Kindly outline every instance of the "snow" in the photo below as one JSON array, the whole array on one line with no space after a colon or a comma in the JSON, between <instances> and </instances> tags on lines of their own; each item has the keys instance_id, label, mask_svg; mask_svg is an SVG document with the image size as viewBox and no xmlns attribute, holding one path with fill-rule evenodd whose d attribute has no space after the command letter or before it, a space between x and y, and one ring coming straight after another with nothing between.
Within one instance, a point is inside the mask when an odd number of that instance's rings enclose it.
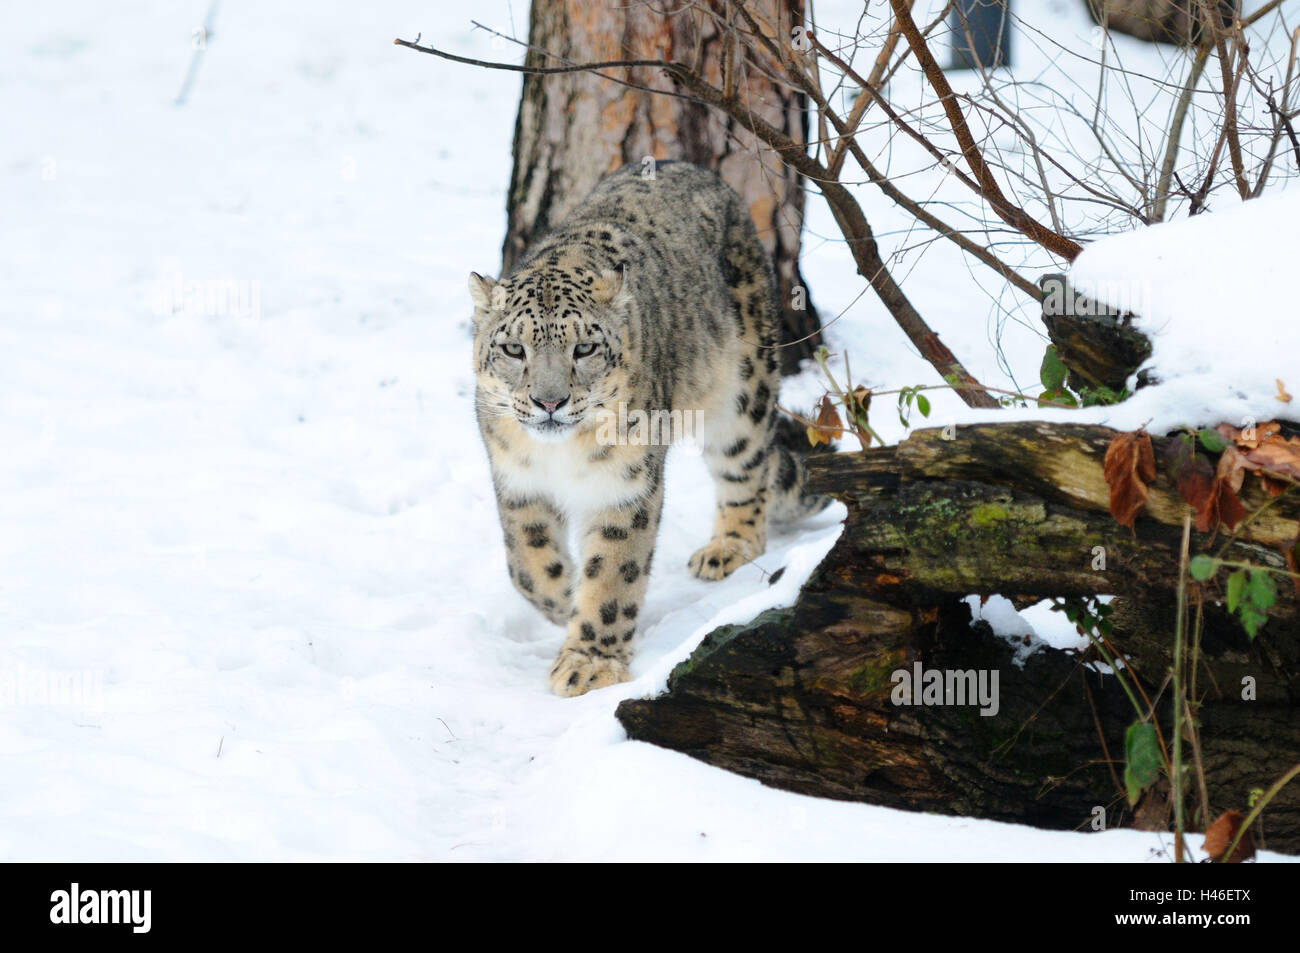
<instances>
[{"instance_id":1,"label":"snow","mask_svg":"<svg viewBox=\"0 0 1300 953\"><path fill-rule=\"evenodd\" d=\"M391 45L393 36L415 37L483 59L509 56L471 28L464 6L409 0L222 5L186 106L173 106L207 2L74 3L28 7L0 33L0 85L10 132L0 142L0 726L0 860L537 860L541 859L1164 860L1169 839L1127 831L1077 835L815 799L778 791L625 737L612 714L620 699L652 694L709 629L788 603L839 533L840 506L773 540L768 555L721 583L696 582L683 568L712 507L701 461L678 453L669 464L666 514L631 683L569 701L549 695L544 674L563 637L509 587L484 455L472 419L466 273L498 262L518 77L452 65ZM805 271L823 310L854 309L833 337L874 380L909 384L933 379L874 301L864 297L841 245L818 241L834 227L815 197ZM987 327L969 319L972 277L947 248L934 250L917 300L955 350L988 353ZM1042 338L1011 322L1006 360L1033 375ZM501 1L474 9L475 18L509 27L511 7ZM785 401L806 403L819 385L811 374L789 386ZM971 364L992 381L999 365L989 356ZM852 24L852 3L822 12ZM904 219L881 210L882 236ZM961 406L936 397L936 418Z\"/></svg>"},{"instance_id":2,"label":"snow","mask_svg":"<svg viewBox=\"0 0 1300 953\"><path fill-rule=\"evenodd\" d=\"M1111 237L1087 247L1072 265L1071 278L1076 287L1113 305L1131 307L1137 318L1135 325L1153 341L1153 354L1145 365L1162 384L1136 393L1121 414L1158 432L1228 422L1240 427L1281 416L1296 418L1300 413L1293 403L1280 402L1278 386L1300 391L1300 317L1294 286L1300 255L1300 191L1294 190Z\"/></svg>"}]
</instances>

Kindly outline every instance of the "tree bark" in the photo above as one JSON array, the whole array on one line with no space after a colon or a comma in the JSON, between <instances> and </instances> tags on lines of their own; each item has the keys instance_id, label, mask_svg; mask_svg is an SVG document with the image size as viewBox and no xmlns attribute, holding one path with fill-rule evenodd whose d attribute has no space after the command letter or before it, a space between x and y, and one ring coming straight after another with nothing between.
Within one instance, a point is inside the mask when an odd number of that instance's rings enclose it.
<instances>
[{"instance_id":1,"label":"tree bark","mask_svg":"<svg viewBox=\"0 0 1300 953\"><path fill-rule=\"evenodd\" d=\"M1184 503L1158 481L1132 533L1110 518L1102 460L1113 432L1104 427L1013 423L960 428L951 440L938 430L919 431L896 447L810 458L810 489L835 495L850 508L844 533L792 606L714 632L673 672L665 695L623 702L617 713L631 737L669 747L779 787L829 797L1062 828L1090 828L1101 812L1110 828L1136 822L1121 789L1125 730L1137 715L1114 676L1098 674L1090 656L1041 648L1017 666L1015 646L972 618L964 596L1002 594L1022 604L1044 598L1116 594L1114 642L1157 704L1165 739L1171 739L1168 693L1160 694L1170 663ZM1214 600L1222 594L1207 587L1198 682L1202 746L1211 813L1245 806L1252 788L1266 788L1300 758L1300 600L1284 583L1269 621L1253 642ZM998 711L985 717L975 705L896 705L892 673L928 669L998 673ZM1285 567L1279 548L1293 544L1300 529L1300 502L1287 496L1240 530L1224 557ZM1285 788L1263 815L1267 847L1300 853L1300 787ZM1217 550L1227 536L1194 535L1192 551ZM1252 486L1242 499L1250 512L1265 498ZM1254 679L1255 700L1243 699L1242 678Z\"/></svg>"},{"instance_id":2,"label":"tree bark","mask_svg":"<svg viewBox=\"0 0 1300 953\"><path fill-rule=\"evenodd\" d=\"M533 241L562 220L608 172L625 164L668 158L683 159L718 172L745 200L776 270L782 327L781 367L789 374L819 345L819 320L798 267L804 209L804 178L736 121L689 99L659 94L674 91L673 83L658 69L617 70L612 74L659 93L630 88L589 73L525 76L515 130L502 269L509 271ZM655 58L687 64L720 88L734 86L756 114L801 144L808 138L804 96L768 78L782 74L778 64L757 61L763 52L728 46L725 24L729 5L723 0L663 7L645 4L591 4L573 0L533 0L526 65L538 67L619 59ZM778 24L786 37L803 19L803 0L759 0L750 6Z\"/></svg>"},{"instance_id":3,"label":"tree bark","mask_svg":"<svg viewBox=\"0 0 1300 953\"><path fill-rule=\"evenodd\" d=\"M1081 295L1071 287L1065 274L1051 274L1043 277L1039 283L1044 295L1042 302L1042 319L1062 361L1068 369L1068 385L1076 391L1105 387L1118 394L1124 387L1128 379L1151 356L1151 342L1133 326L1133 315L1124 313ZM1137 381L1137 388L1156 382L1149 372L1141 371Z\"/></svg>"}]
</instances>

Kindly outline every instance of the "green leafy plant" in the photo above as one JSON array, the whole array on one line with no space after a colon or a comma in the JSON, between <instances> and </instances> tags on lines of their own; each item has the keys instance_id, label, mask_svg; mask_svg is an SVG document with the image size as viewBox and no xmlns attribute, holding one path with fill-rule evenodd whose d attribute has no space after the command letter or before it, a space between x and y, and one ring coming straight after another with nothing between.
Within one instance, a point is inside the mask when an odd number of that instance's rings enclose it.
<instances>
[{"instance_id":1,"label":"green leafy plant","mask_svg":"<svg viewBox=\"0 0 1300 953\"><path fill-rule=\"evenodd\" d=\"M1132 395L1126 386L1117 391L1104 385L1098 385L1094 387L1085 387L1080 390L1080 400L1083 407L1100 406L1110 406L1123 402Z\"/></svg>"},{"instance_id":2,"label":"green leafy plant","mask_svg":"<svg viewBox=\"0 0 1300 953\"><path fill-rule=\"evenodd\" d=\"M1076 386L1073 391L1066 386L1068 370L1063 362L1055 345L1048 345L1040 365L1039 378L1044 390L1036 399L1039 406L1087 407L1118 404L1132 395L1126 386L1116 390L1104 385L1088 386Z\"/></svg>"},{"instance_id":3,"label":"green leafy plant","mask_svg":"<svg viewBox=\"0 0 1300 953\"><path fill-rule=\"evenodd\" d=\"M904 427L910 427L911 414L914 407L925 418L929 418L931 407L928 398L921 392L923 388L919 386L901 388L898 393L898 414L900 422Z\"/></svg>"},{"instance_id":4,"label":"green leafy plant","mask_svg":"<svg viewBox=\"0 0 1300 953\"><path fill-rule=\"evenodd\" d=\"M1150 721L1136 721L1127 728L1125 743L1126 760L1124 774L1126 792L1130 805L1136 805L1144 791L1157 781L1164 760L1155 725Z\"/></svg>"},{"instance_id":5,"label":"green leafy plant","mask_svg":"<svg viewBox=\"0 0 1300 953\"><path fill-rule=\"evenodd\" d=\"M1061 359L1055 345L1049 345L1046 349L1040 368L1039 377L1044 390L1037 400L1039 406L1060 405L1071 407L1078 407L1078 399L1065 388L1067 369Z\"/></svg>"},{"instance_id":6,"label":"green leafy plant","mask_svg":"<svg viewBox=\"0 0 1300 953\"><path fill-rule=\"evenodd\" d=\"M1253 640L1268 619L1270 610L1277 602L1277 590L1274 576L1295 577L1293 573L1271 567L1226 561L1203 553L1191 559L1188 566L1188 573L1196 582L1207 582L1215 577L1221 568L1229 568L1233 570L1226 578L1224 590L1224 603L1229 612L1238 617L1249 638Z\"/></svg>"},{"instance_id":7,"label":"green leafy plant","mask_svg":"<svg viewBox=\"0 0 1300 953\"><path fill-rule=\"evenodd\" d=\"M1084 599L1070 599L1060 600L1052 607L1054 611L1061 611L1070 622L1074 623L1078 632L1091 638L1095 633L1107 637L1112 633L1112 624L1110 620L1112 606L1095 597Z\"/></svg>"},{"instance_id":8,"label":"green leafy plant","mask_svg":"<svg viewBox=\"0 0 1300 953\"><path fill-rule=\"evenodd\" d=\"M1146 790L1157 782L1162 768L1168 773L1172 771L1172 764L1154 715L1154 706L1146 695L1128 660L1115 651L1108 639L1113 630L1112 606L1096 597L1055 600L1052 609L1063 613L1080 634L1088 638L1092 647L1105 661L1132 704L1137 719L1126 730L1125 745L1124 793L1130 805L1135 806Z\"/></svg>"}]
</instances>

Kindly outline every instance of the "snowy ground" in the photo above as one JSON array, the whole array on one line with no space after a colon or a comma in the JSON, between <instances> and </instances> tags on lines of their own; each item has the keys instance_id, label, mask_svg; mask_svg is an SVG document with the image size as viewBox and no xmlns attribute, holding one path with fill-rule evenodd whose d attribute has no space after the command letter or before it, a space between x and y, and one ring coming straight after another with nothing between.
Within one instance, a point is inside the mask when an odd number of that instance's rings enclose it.
<instances>
[{"instance_id":1,"label":"snowy ground","mask_svg":"<svg viewBox=\"0 0 1300 953\"><path fill-rule=\"evenodd\" d=\"M774 542L766 557L718 585L689 580L683 567L712 506L699 461L683 455L670 465L667 510L632 683L569 701L550 696L543 677L563 634L540 619L509 587L483 453L472 420L465 273L497 264L518 77L463 68L391 46L393 36L415 36L473 55L506 57L470 28L467 7L418 1L223 4L188 104L173 106L207 3L77 2L11 11L0 34L0 92L9 131L0 144L0 860L528 859L1159 860L1165 839L1136 833L1070 834L900 812L785 794L624 737L611 712L622 698L652 693L708 629L789 601L838 533L838 508ZM923 312L986 381L1006 384L990 351L990 305L948 248L934 248L914 292ZM861 299L836 333L874 383L921 383L932 375L871 300ZM831 313L850 307L860 290L830 222L815 197L805 270L819 305ZM1001 333L1008 360L1032 381L1044 341L1014 320ZM192 299L190 283L235 280L240 309ZM471 15L508 27L512 11L495 1ZM790 387L792 399L814 392L806 380Z\"/></svg>"}]
</instances>

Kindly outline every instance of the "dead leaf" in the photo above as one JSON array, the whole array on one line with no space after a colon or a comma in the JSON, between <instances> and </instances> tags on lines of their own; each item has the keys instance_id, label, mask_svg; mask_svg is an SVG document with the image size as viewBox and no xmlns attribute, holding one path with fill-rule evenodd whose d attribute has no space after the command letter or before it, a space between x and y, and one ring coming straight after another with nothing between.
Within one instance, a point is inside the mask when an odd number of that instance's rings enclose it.
<instances>
[{"instance_id":1,"label":"dead leaf","mask_svg":"<svg viewBox=\"0 0 1300 953\"><path fill-rule=\"evenodd\" d=\"M1235 492L1240 491L1246 471L1256 469L1247 458L1237 447L1231 445L1226 447L1219 459L1215 475L1215 479L1223 482Z\"/></svg>"},{"instance_id":2,"label":"dead leaf","mask_svg":"<svg viewBox=\"0 0 1300 953\"><path fill-rule=\"evenodd\" d=\"M1245 817L1239 811L1229 810L1220 815L1206 830L1203 848L1213 862L1224 862L1227 852ZM1255 858L1255 847L1252 833L1248 830L1242 837L1231 857L1226 857L1226 862L1238 863Z\"/></svg>"},{"instance_id":3,"label":"dead leaf","mask_svg":"<svg viewBox=\"0 0 1300 953\"><path fill-rule=\"evenodd\" d=\"M1275 379L1275 382L1278 392L1276 399L1281 402L1286 403L1290 403L1293 398L1286 390L1281 379Z\"/></svg>"},{"instance_id":4,"label":"dead leaf","mask_svg":"<svg viewBox=\"0 0 1300 953\"><path fill-rule=\"evenodd\" d=\"M1276 421L1266 421L1255 426L1252 431L1240 430L1226 423L1221 424L1215 429L1219 434L1230 442L1243 449L1253 449L1269 438L1280 433L1281 427Z\"/></svg>"},{"instance_id":5,"label":"dead leaf","mask_svg":"<svg viewBox=\"0 0 1300 953\"><path fill-rule=\"evenodd\" d=\"M843 425L840 417L829 394L825 394L820 402L818 413L813 424L806 429L810 443L814 447L821 443L829 444L843 432Z\"/></svg>"},{"instance_id":6,"label":"dead leaf","mask_svg":"<svg viewBox=\"0 0 1300 953\"><path fill-rule=\"evenodd\" d=\"M1292 484L1281 480L1270 477L1265 474L1260 474L1261 482L1264 488L1270 497L1275 497L1279 496L1287 490Z\"/></svg>"},{"instance_id":7,"label":"dead leaf","mask_svg":"<svg viewBox=\"0 0 1300 953\"><path fill-rule=\"evenodd\" d=\"M1257 469L1268 471L1273 474L1300 480L1300 438L1285 439L1278 435L1274 435L1263 441L1256 448L1245 454L1245 459Z\"/></svg>"},{"instance_id":8,"label":"dead leaf","mask_svg":"<svg viewBox=\"0 0 1300 953\"><path fill-rule=\"evenodd\" d=\"M1215 476L1214 467L1204 455L1197 453L1195 440L1190 437L1180 437L1171 441L1163 454L1165 469L1181 497L1195 509L1201 509L1210 494Z\"/></svg>"},{"instance_id":9,"label":"dead leaf","mask_svg":"<svg viewBox=\"0 0 1300 953\"><path fill-rule=\"evenodd\" d=\"M1210 494L1201 507L1196 510L1194 522L1199 532L1210 532L1222 525L1231 530L1245 517L1246 512L1237 495L1225 480L1216 477L1211 486Z\"/></svg>"},{"instance_id":10,"label":"dead leaf","mask_svg":"<svg viewBox=\"0 0 1300 953\"><path fill-rule=\"evenodd\" d=\"M847 398L847 408L853 423L855 432L864 448L870 445L872 438L868 423L868 418L872 394L871 390L863 385L859 385L850 392Z\"/></svg>"},{"instance_id":11,"label":"dead leaf","mask_svg":"<svg viewBox=\"0 0 1300 953\"><path fill-rule=\"evenodd\" d=\"M1198 507L1198 529L1205 531L1205 525L1215 525L1216 514L1227 525L1236 525L1232 519L1242 508L1236 496L1241 490L1247 472L1256 473L1269 496L1278 496L1295 481L1300 479L1300 437L1284 438L1277 421L1269 421L1257 426L1248 439L1246 432L1222 423L1215 430L1229 442L1219 459L1215 482L1224 489L1216 489L1211 508Z\"/></svg>"},{"instance_id":12,"label":"dead leaf","mask_svg":"<svg viewBox=\"0 0 1300 953\"><path fill-rule=\"evenodd\" d=\"M1133 432L1116 434L1108 446L1104 461L1104 476L1110 488L1109 512L1120 524L1132 529L1136 516L1146 503L1149 484L1153 482L1156 474L1153 449L1149 435L1143 428Z\"/></svg>"}]
</instances>

